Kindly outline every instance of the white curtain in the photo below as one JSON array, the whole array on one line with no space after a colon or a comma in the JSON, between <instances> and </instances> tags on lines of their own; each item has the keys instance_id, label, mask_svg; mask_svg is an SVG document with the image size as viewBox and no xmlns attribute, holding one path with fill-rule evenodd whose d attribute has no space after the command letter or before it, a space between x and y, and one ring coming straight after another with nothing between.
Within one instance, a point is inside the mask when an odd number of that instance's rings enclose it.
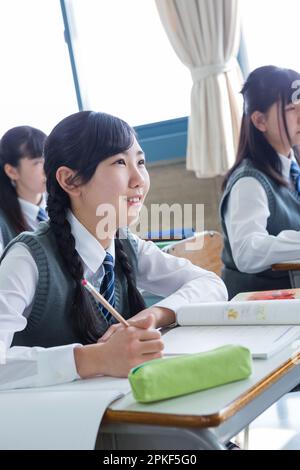
<instances>
[{"instance_id":1,"label":"white curtain","mask_svg":"<svg viewBox=\"0 0 300 470\"><path fill-rule=\"evenodd\" d=\"M193 79L193 85L191 93L191 114L189 120L187 158L187 169L195 171L197 177L210 177L224 174L233 163L236 151L241 117L241 99L239 95L242 85L242 75L236 58L240 36L240 25L239 0L155 0L164 27L171 43L180 60L189 68Z\"/></svg>"}]
</instances>

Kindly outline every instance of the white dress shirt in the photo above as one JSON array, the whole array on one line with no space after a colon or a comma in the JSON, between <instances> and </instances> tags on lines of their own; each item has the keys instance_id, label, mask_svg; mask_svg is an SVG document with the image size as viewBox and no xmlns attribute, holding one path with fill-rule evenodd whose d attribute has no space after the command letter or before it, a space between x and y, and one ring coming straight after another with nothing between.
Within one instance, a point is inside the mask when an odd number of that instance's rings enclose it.
<instances>
[{"instance_id":1,"label":"white dress shirt","mask_svg":"<svg viewBox=\"0 0 300 470\"><path fill-rule=\"evenodd\" d=\"M18 198L22 212L29 229L34 230L36 229L39 223L37 219L38 213L40 208L44 209L45 211L46 205L46 198L44 194L39 205L36 205L25 200L21 198ZM4 249L2 233L0 226L0 257Z\"/></svg>"},{"instance_id":2,"label":"white dress shirt","mask_svg":"<svg viewBox=\"0 0 300 470\"><path fill-rule=\"evenodd\" d=\"M138 256L137 287L167 297L156 305L177 311L179 307L188 303L196 302L223 301L227 299L227 292L224 284L220 278L214 274L193 265L189 261L164 253L151 242L146 242L136 237ZM23 330L26 326L32 307L39 274L35 261L26 246L17 243L9 250L0 267L0 339L7 349L10 346L15 332ZM7 354L7 364L0 366L0 388L43 386L70 381L78 378L73 351L75 344L51 348L29 348L12 347ZM97 287L100 286L104 273L103 263L106 253L102 246L73 215L70 211L68 217L76 244L76 249L83 262L84 276ZM108 250L114 259L116 253L113 240Z\"/></svg>"},{"instance_id":3,"label":"white dress shirt","mask_svg":"<svg viewBox=\"0 0 300 470\"><path fill-rule=\"evenodd\" d=\"M293 230L283 230L276 236L270 235L266 228L269 215L268 199L265 190L259 181L253 177L243 177L234 184L228 197L227 209L224 215L226 227L234 261L239 271L247 273L258 273L270 268L272 264L287 261L292 261L300 258L300 232ZM292 153L289 158L279 154L279 157L282 163L282 169L283 177L290 182L290 168L291 162L294 157Z\"/></svg>"}]
</instances>

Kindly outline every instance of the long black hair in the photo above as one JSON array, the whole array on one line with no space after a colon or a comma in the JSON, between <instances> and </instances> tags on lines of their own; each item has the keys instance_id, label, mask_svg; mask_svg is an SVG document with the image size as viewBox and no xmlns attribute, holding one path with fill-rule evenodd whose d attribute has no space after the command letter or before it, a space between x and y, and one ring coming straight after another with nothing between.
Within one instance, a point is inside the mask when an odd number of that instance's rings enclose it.
<instances>
[{"instance_id":1,"label":"long black hair","mask_svg":"<svg viewBox=\"0 0 300 470\"><path fill-rule=\"evenodd\" d=\"M81 259L75 248L75 240L71 232L71 228L67 218L67 212L70 207L70 200L68 195L59 184L56 178L56 171L61 166L66 166L76 172L71 182L77 181L81 184L86 184L92 177L99 163L108 158L129 149L133 143L134 131L125 121L107 114L88 111L82 111L69 116L61 121L52 131L46 141L44 151L48 198L48 212L50 220L50 225L54 233L59 251L67 269L75 282L75 292L72 309L72 316L75 328L82 342L87 343L95 342L102 333L99 321L90 301L90 297L81 284L83 276L83 267ZM122 241L118 237L118 232L115 240L116 256L127 279L129 307L132 315L145 308L144 300L136 287L130 262L124 250Z\"/></svg>"},{"instance_id":2,"label":"long black hair","mask_svg":"<svg viewBox=\"0 0 300 470\"><path fill-rule=\"evenodd\" d=\"M265 113L274 103L278 103L278 110L281 114L286 134L289 141L290 139L286 121L285 110L285 106L292 102L295 89L294 82L300 79L300 74L293 70L270 65L257 68L251 72L244 85L241 92L244 99L244 105L238 149L235 163L225 177L223 187L224 189L230 176L241 163L245 159L250 159L254 166L275 180L278 184L287 186L287 183L282 176L282 165L277 153L267 140L262 132L256 128L251 119L253 112L258 111ZM295 152L296 157L298 160L298 152Z\"/></svg>"},{"instance_id":3,"label":"long black hair","mask_svg":"<svg viewBox=\"0 0 300 470\"><path fill-rule=\"evenodd\" d=\"M20 160L25 157L30 158L41 158L43 151L43 146L47 135L40 130L29 126L18 126L7 131L3 136L0 142L0 207L6 216L13 229L18 233L28 229L18 199L18 195L16 189L7 175L4 169L5 164L9 164L15 167L18 167Z\"/></svg>"}]
</instances>

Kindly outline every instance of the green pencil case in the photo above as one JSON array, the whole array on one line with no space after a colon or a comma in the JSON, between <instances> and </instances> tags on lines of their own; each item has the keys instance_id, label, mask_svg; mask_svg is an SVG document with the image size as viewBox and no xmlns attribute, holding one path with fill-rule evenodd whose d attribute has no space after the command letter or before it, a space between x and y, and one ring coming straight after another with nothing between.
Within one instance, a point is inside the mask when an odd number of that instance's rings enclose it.
<instances>
[{"instance_id":1,"label":"green pencil case","mask_svg":"<svg viewBox=\"0 0 300 470\"><path fill-rule=\"evenodd\" d=\"M246 348L238 345L226 345L215 349L195 354L158 359L146 362L131 370L128 376L134 398L139 402L146 403L175 397L218 386L224 384L248 378L251 374L252 370L252 363L250 351Z\"/></svg>"}]
</instances>

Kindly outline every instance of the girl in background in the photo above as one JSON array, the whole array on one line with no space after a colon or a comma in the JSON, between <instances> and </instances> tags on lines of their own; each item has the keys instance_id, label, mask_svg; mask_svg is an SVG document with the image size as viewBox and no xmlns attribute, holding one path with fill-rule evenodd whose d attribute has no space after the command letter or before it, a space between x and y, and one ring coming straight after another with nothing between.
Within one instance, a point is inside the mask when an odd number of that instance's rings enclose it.
<instances>
[{"instance_id":1,"label":"girl in background","mask_svg":"<svg viewBox=\"0 0 300 470\"><path fill-rule=\"evenodd\" d=\"M145 156L136 139L133 129L125 122L108 114L85 111L67 117L56 126L47 139L44 151L47 182L49 222L42 223L36 232L22 234L10 244L4 253L0 268L0 339L8 346L25 346L20 349L12 348L13 358L8 372L0 380L1 388L53 384L101 374L121 377L126 376L131 368L145 361L161 357L163 346L159 331L155 329L175 321L175 313L180 306L193 302L226 300L227 294L224 284L216 275L193 265L188 261L163 253L151 242L146 242L133 235L126 226L137 219L149 187L149 176L145 166ZM90 295L82 286L81 281L83 277L90 281L129 322L131 326L114 325L114 319ZM137 287L166 298L148 309ZM31 366L19 376L18 362L25 355Z\"/></svg>"},{"instance_id":2,"label":"girl in background","mask_svg":"<svg viewBox=\"0 0 300 470\"><path fill-rule=\"evenodd\" d=\"M47 136L40 130L29 126L20 126L11 129L4 134L0 143L0 255L4 248L15 236L24 231L29 230L34 230L38 225L39 221L47 218L45 211L45 200L44 196L46 181L43 167L44 161L42 155L44 142Z\"/></svg>"},{"instance_id":3,"label":"girl in background","mask_svg":"<svg viewBox=\"0 0 300 470\"><path fill-rule=\"evenodd\" d=\"M264 66L253 71L249 76L242 90L244 101L244 110L236 162L225 178L223 196L220 208L221 221L224 235L224 247L222 259L224 263L223 278L228 289L230 299L239 292L289 288L291 286L287 271L275 272L271 270L271 264L298 259L300 251L300 171L297 159L296 146L300 145L300 105L297 101L299 97L300 74L295 71L271 66Z\"/></svg>"}]
</instances>

